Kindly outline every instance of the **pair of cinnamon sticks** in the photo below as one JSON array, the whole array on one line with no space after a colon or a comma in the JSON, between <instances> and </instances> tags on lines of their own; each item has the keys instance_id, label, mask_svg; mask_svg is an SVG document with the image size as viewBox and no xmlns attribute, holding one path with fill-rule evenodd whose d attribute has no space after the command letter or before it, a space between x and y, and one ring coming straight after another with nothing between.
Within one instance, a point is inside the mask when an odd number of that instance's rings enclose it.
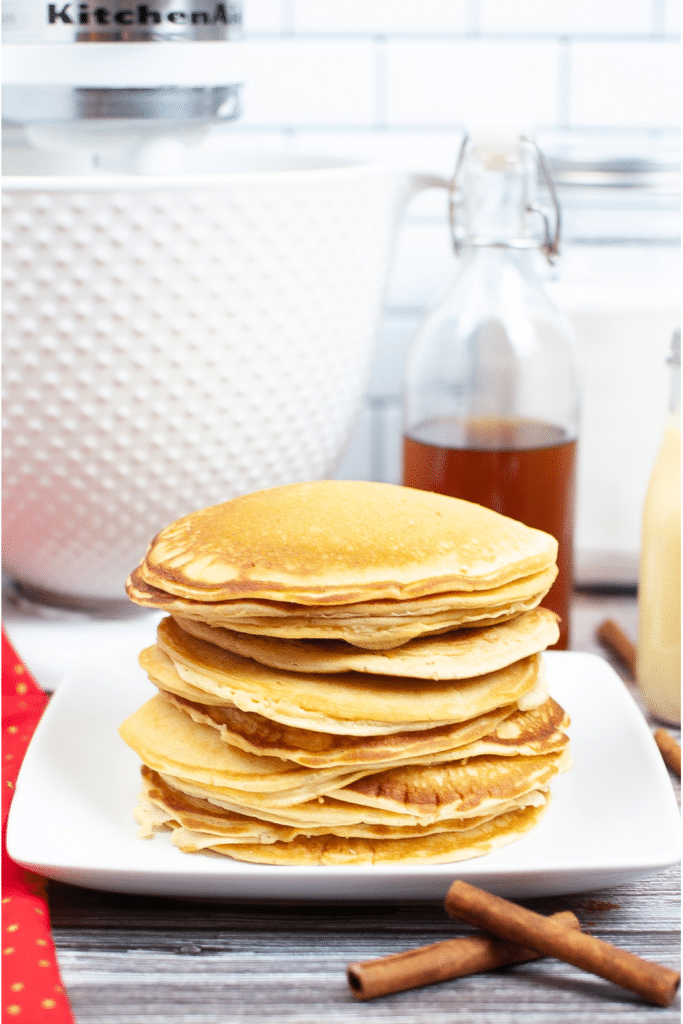
<instances>
[{"instance_id":1,"label":"pair of cinnamon sticks","mask_svg":"<svg viewBox=\"0 0 683 1024\"><path fill-rule=\"evenodd\" d=\"M349 964L347 976L352 993L359 999L364 1000L550 955L611 981L641 996L653 1004L664 1007L673 1001L681 976L668 968L649 962L583 932L574 913L564 912L545 917L475 887L461 880L455 880L447 894L444 906L449 916L484 929L482 933L438 943L380 959Z\"/></svg>"}]
</instances>

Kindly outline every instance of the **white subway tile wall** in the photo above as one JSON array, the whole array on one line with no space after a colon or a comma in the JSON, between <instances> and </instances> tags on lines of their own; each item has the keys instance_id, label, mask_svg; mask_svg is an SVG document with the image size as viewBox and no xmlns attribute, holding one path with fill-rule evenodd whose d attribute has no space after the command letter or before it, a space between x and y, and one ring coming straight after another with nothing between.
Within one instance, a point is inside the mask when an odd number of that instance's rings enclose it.
<instances>
[{"instance_id":1,"label":"white subway tile wall","mask_svg":"<svg viewBox=\"0 0 683 1024\"><path fill-rule=\"evenodd\" d=\"M448 126L470 121L508 121L521 118L531 126L557 123L559 115L560 81L560 44L554 40L438 39L388 40L386 44L386 122L389 127Z\"/></svg>"},{"instance_id":2,"label":"white subway tile wall","mask_svg":"<svg viewBox=\"0 0 683 1024\"><path fill-rule=\"evenodd\" d=\"M579 41L571 48L569 108L569 123L594 128L606 126L645 128L664 128L678 124L680 120L680 76L679 72L680 44L671 40L661 39L656 44L644 45L641 41L617 40L606 46L602 40Z\"/></svg>"},{"instance_id":3,"label":"white subway tile wall","mask_svg":"<svg viewBox=\"0 0 683 1024\"><path fill-rule=\"evenodd\" d=\"M484 33L503 33L507 35L597 35L609 37L628 35L646 35L652 32L656 4L634 0L514 0L479 0L479 30Z\"/></svg>"},{"instance_id":4,"label":"white subway tile wall","mask_svg":"<svg viewBox=\"0 0 683 1024\"><path fill-rule=\"evenodd\" d=\"M223 129L237 147L331 155L346 159L395 161L415 171L450 177L465 126L477 121L513 121L536 135L551 152L615 159L643 159L678 165L680 118L680 0L407 0L244 0L244 117ZM642 500L662 429L669 382L665 359L672 329L679 324L680 215L675 185L647 190L561 191L565 248L558 269L547 273L548 286L572 320L585 384L576 536L579 582L635 583ZM367 397L338 476L401 480L401 396L404 356L421 318L458 270L449 237L445 190L436 188L417 196L406 209L399 233Z\"/></svg>"},{"instance_id":5,"label":"white subway tile wall","mask_svg":"<svg viewBox=\"0 0 683 1024\"><path fill-rule=\"evenodd\" d=\"M249 63L249 76L245 86L243 127L294 124L298 127L318 125L351 126L371 126L375 117L376 51L373 41L360 39L341 41L334 39L317 40L292 38L283 42L267 40L249 46L245 58Z\"/></svg>"},{"instance_id":6,"label":"white subway tile wall","mask_svg":"<svg viewBox=\"0 0 683 1024\"><path fill-rule=\"evenodd\" d=\"M247 37L256 35L271 34L278 35L283 31L282 0L257 0L257 2L247 3L244 9L243 27Z\"/></svg>"},{"instance_id":7,"label":"white subway tile wall","mask_svg":"<svg viewBox=\"0 0 683 1024\"><path fill-rule=\"evenodd\" d=\"M369 33L380 35L399 33L410 35L425 33L462 33L468 30L469 0L420 0L419 8L410 0L350 0L342 3L337 0L293 0L292 6L295 31L303 33L342 33L355 35Z\"/></svg>"},{"instance_id":8,"label":"white subway tile wall","mask_svg":"<svg viewBox=\"0 0 683 1024\"><path fill-rule=\"evenodd\" d=\"M664 0L663 7L663 15L661 19L661 24L657 22L657 29L665 34L680 34L681 28L681 4L676 0Z\"/></svg>"}]
</instances>

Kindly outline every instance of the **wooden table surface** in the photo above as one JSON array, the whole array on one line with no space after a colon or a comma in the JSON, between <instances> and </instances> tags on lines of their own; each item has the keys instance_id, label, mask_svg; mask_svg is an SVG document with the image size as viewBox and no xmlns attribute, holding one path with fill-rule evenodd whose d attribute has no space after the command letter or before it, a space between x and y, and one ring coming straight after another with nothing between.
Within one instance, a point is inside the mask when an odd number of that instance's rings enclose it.
<instances>
[{"instance_id":1,"label":"wooden table surface","mask_svg":"<svg viewBox=\"0 0 683 1024\"><path fill-rule=\"evenodd\" d=\"M49 890L53 930L62 974L78 1024L239 1024L352 1024L390 1021L394 1024L548 1024L670 1022L681 1020L680 995L669 1009L657 1008L602 980L551 958L360 1003L352 997L344 973L349 962L378 957L464 934L469 930L448 919L440 903L404 901L347 903L230 902L226 904L110 894L50 882ZM637 882L573 896L523 901L526 906L543 913L573 909L585 930L634 953L678 970L680 951L680 870L673 868ZM596 624L610 616L635 638L637 617L635 597L577 594L574 604L572 649L605 653L595 639ZM672 783L680 796L679 781L671 774Z\"/></svg>"}]
</instances>

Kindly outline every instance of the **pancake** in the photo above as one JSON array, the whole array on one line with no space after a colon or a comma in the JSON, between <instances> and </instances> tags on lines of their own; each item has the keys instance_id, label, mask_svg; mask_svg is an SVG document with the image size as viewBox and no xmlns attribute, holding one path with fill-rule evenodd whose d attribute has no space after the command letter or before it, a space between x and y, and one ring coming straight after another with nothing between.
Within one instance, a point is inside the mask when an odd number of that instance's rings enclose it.
<instances>
[{"instance_id":1,"label":"pancake","mask_svg":"<svg viewBox=\"0 0 683 1024\"><path fill-rule=\"evenodd\" d=\"M521 600L534 599L546 593L557 575L557 567L553 564L530 576L522 577L485 591L449 591L398 600L390 599L371 600L333 605L312 605L276 600L242 598L210 603L175 596L145 582L136 568L130 576L127 584L129 591L136 603L157 607L176 616L183 615L197 620L200 614L206 614L207 622L219 618L235 622L272 618L276 619L303 618L310 617L312 621L335 622L351 618L396 619L428 617L456 610L482 614L488 610L495 614Z\"/></svg>"},{"instance_id":2,"label":"pancake","mask_svg":"<svg viewBox=\"0 0 683 1024\"><path fill-rule=\"evenodd\" d=\"M442 633L471 626L485 627L504 622L538 606L556 578L557 566L551 565L540 572L511 582L485 592L450 592L399 601L384 600L341 605L312 607L293 603L247 599L210 603L176 597L142 581L138 571L133 572L127 582L128 595L138 604L163 610L187 622L195 621L214 627L226 627L244 633L293 639L316 638L341 641L370 650L388 650L399 646L417 637Z\"/></svg>"},{"instance_id":3,"label":"pancake","mask_svg":"<svg viewBox=\"0 0 683 1024\"><path fill-rule=\"evenodd\" d=\"M342 641L350 645L372 651L384 651L397 648L418 637L436 635L474 626L487 627L506 622L538 606L544 595L540 594L527 599L511 603L500 608L484 609L456 609L420 618L391 616L384 619L377 617L344 617L338 620L309 616L299 617L292 615L286 617L242 618L236 621L224 616L226 605L198 605L193 609L181 608L184 617L196 616L196 620L214 626L227 626L234 630L248 634L286 639L322 639ZM175 601L164 609L173 612L177 605Z\"/></svg>"},{"instance_id":4,"label":"pancake","mask_svg":"<svg viewBox=\"0 0 683 1024\"><path fill-rule=\"evenodd\" d=\"M238 598L265 599L320 607L381 599L401 600L450 591L485 591L544 570L555 562L558 542L549 535L472 503L420 490L376 482L324 480L286 485L248 494L193 513L174 522L154 538L136 573L141 581L168 594L209 604Z\"/></svg>"},{"instance_id":5,"label":"pancake","mask_svg":"<svg viewBox=\"0 0 683 1024\"><path fill-rule=\"evenodd\" d=\"M406 811L402 812L381 807L342 801L328 796L324 796L298 804L283 806L274 803L266 796L253 793L246 794L218 787L212 787L196 781L158 773L164 782L174 790L206 801L217 808L257 818L263 821L296 827L300 830L324 825L326 833L334 834L342 828L350 828L362 824L378 825L391 829L431 825L441 820L447 820L448 815L428 814L417 815ZM533 788L508 800L502 799L488 810L490 814L501 813L527 805L535 800ZM474 806L471 810L461 813L458 817L469 819L484 816Z\"/></svg>"},{"instance_id":6,"label":"pancake","mask_svg":"<svg viewBox=\"0 0 683 1024\"><path fill-rule=\"evenodd\" d=\"M345 802L325 796L287 806L274 805L266 796L252 793L248 795L221 787L207 785L201 782L158 772L159 776L167 786L182 793L205 801L218 809L257 818L263 821L290 826L298 829L325 826L325 832L335 832L341 827L355 826L361 823L374 824L391 828L415 826L426 823L413 814ZM476 817L476 811L461 817Z\"/></svg>"},{"instance_id":7,"label":"pancake","mask_svg":"<svg viewBox=\"0 0 683 1024\"><path fill-rule=\"evenodd\" d=\"M233 844L217 842L209 848L214 852L247 862L287 866L335 866L339 865L452 863L485 855L496 849L520 839L537 825L549 804L547 795L543 804L507 812L465 831L447 831L413 838L353 839L331 836L299 836L289 842L276 842L268 844Z\"/></svg>"},{"instance_id":8,"label":"pancake","mask_svg":"<svg viewBox=\"0 0 683 1024\"><path fill-rule=\"evenodd\" d=\"M472 677L503 668L520 659L543 650L557 641L559 634L556 615L547 609L537 608L497 626L463 629L458 632L411 640L398 648L382 652L361 650L341 641L309 640L291 641L242 633L225 628L215 627L180 616L174 616L176 622L185 631L240 656L250 658L271 667L292 671L322 673L361 672L437 680L460 679Z\"/></svg>"},{"instance_id":9,"label":"pancake","mask_svg":"<svg viewBox=\"0 0 683 1024\"><path fill-rule=\"evenodd\" d=\"M167 690L174 691L174 675L196 690L213 694L245 711L255 712L282 724L345 735L378 735L384 732L415 731L470 719L498 707L515 703L533 690L543 669L540 655L533 655L496 672L455 683L359 673L329 674L319 677L310 673L284 672L235 655L184 633L171 618L160 622L157 631L157 646L141 652L140 665Z\"/></svg>"},{"instance_id":10,"label":"pancake","mask_svg":"<svg viewBox=\"0 0 683 1024\"><path fill-rule=\"evenodd\" d=\"M471 743L488 735L507 717L516 710L515 705L509 705L461 723L442 726L424 731L410 731L363 737L336 735L282 725L254 713L244 712L233 706L202 705L168 692L166 697L195 721L215 728L223 740L239 748L259 755L284 758L309 767L350 766L377 763L381 764L438 754Z\"/></svg>"},{"instance_id":11,"label":"pancake","mask_svg":"<svg viewBox=\"0 0 683 1024\"><path fill-rule=\"evenodd\" d=\"M193 722L159 693L126 719L119 730L121 736L147 766L163 773L239 792L267 793L275 805L295 804L315 797L376 767L371 766L353 770L343 767L311 769L283 759L253 755L224 743L214 728Z\"/></svg>"},{"instance_id":12,"label":"pancake","mask_svg":"<svg viewBox=\"0 0 683 1024\"><path fill-rule=\"evenodd\" d=\"M234 843L261 843L288 842L299 836L317 836L332 835L344 838L395 839L413 838L444 832L462 832L473 829L492 819L496 815L438 821L425 825L400 826L393 828L386 825L361 822L333 827L317 825L285 826L218 808L206 800L183 793L164 780L159 774L143 766L143 787L135 816L141 826L141 836L150 837L155 830L173 829L173 842L186 852L196 852L210 848L220 841ZM506 805L504 813L525 806L544 806L545 795L537 791L519 799L519 805Z\"/></svg>"},{"instance_id":13,"label":"pancake","mask_svg":"<svg viewBox=\"0 0 683 1024\"><path fill-rule=\"evenodd\" d=\"M237 707L203 705L172 694L166 694L167 698L195 722L215 728L224 741L254 754L283 758L309 767L352 766L368 764L414 763L418 760L460 758L485 753L540 753L562 748L569 742L563 730L569 723L563 709L551 699L532 711L520 712L511 705L465 722L421 732L407 732L371 737L338 736L278 725L261 716L240 711Z\"/></svg>"},{"instance_id":14,"label":"pancake","mask_svg":"<svg viewBox=\"0 0 683 1024\"><path fill-rule=\"evenodd\" d=\"M500 803L515 799L532 790L546 788L554 776L569 769L572 763L568 749L539 755L506 757L486 755L468 759L466 763L456 762L426 766L422 765L393 768L346 784L337 790L328 791L330 798L412 815L427 820L465 815L475 810L478 815L488 813Z\"/></svg>"},{"instance_id":15,"label":"pancake","mask_svg":"<svg viewBox=\"0 0 683 1024\"><path fill-rule=\"evenodd\" d=\"M393 617L385 619L364 617L352 618L315 620L310 617L298 618L292 616L283 620L267 619L242 620L231 624L233 629L246 633L290 639L302 639L315 638L340 640L365 650L380 651L392 650L418 637L437 635L459 629L473 626L486 627L503 623L537 606L541 599L541 595L530 600L517 602L502 609L480 610L456 610L419 618L402 618Z\"/></svg>"}]
</instances>

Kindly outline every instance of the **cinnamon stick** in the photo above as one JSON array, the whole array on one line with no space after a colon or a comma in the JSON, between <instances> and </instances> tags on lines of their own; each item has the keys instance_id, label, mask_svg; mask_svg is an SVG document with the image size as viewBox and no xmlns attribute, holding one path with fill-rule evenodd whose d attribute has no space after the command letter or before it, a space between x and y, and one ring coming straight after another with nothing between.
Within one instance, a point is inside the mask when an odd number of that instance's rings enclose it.
<instances>
[{"instance_id":1,"label":"cinnamon stick","mask_svg":"<svg viewBox=\"0 0 683 1024\"><path fill-rule=\"evenodd\" d=\"M463 920L507 940L526 946L544 955L551 955L613 982L639 995L658 1006L668 1006L674 997L680 981L680 974L662 966L649 962L583 932L563 927L556 922L457 879L451 886L446 896L445 907L449 916Z\"/></svg>"},{"instance_id":2,"label":"cinnamon stick","mask_svg":"<svg viewBox=\"0 0 683 1024\"><path fill-rule=\"evenodd\" d=\"M665 762L668 767L677 774L680 779L681 776L681 748L674 738L662 728L658 728L654 734L654 738Z\"/></svg>"},{"instance_id":3,"label":"cinnamon stick","mask_svg":"<svg viewBox=\"0 0 683 1024\"><path fill-rule=\"evenodd\" d=\"M636 678L636 649L634 645L614 620L608 619L601 623L597 630L598 639L621 661L634 679Z\"/></svg>"},{"instance_id":4,"label":"cinnamon stick","mask_svg":"<svg viewBox=\"0 0 683 1024\"><path fill-rule=\"evenodd\" d=\"M347 968L347 977L353 995L360 1000L366 1000L508 965L538 959L540 955L534 951L483 933L444 941L374 960L351 963ZM553 919L563 927L579 929L580 925L575 915L568 911L553 915Z\"/></svg>"}]
</instances>

